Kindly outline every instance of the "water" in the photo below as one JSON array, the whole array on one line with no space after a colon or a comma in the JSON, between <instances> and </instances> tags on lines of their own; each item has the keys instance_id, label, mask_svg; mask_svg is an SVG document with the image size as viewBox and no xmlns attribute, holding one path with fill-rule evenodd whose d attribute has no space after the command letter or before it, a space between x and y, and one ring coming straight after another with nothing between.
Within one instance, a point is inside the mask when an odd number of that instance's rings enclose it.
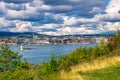
<instances>
[{"instance_id":1,"label":"water","mask_svg":"<svg viewBox=\"0 0 120 80\"><path fill-rule=\"evenodd\" d=\"M42 62L48 61L50 59L52 54L55 54L57 56L67 54L76 49L80 47L81 45L82 47L89 46L95 46L96 44L97 43L94 43L90 44L66 44L52 45L41 45L37 46L39 45L33 46L25 46L25 45L22 47L27 48L32 48L28 50L25 50L22 52L19 50L20 46L10 46L11 50L16 51L18 51L21 56L22 54L22 60L26 59L27 61L33 64L36 64Z\"/></svg>"}]
</instances>

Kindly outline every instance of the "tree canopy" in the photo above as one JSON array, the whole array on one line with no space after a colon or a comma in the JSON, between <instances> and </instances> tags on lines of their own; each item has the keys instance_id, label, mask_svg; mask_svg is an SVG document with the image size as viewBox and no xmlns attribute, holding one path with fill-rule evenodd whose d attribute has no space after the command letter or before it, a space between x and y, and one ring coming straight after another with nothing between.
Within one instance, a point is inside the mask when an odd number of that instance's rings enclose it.
<instances>
[{"instance_id":1,"label":"tree canopy","mask_svg":"<svg viewBox=\"0 0 120 80\"><path fill-rule=\"evenodd\" d=\"M18 52L15 52L9 49L11 48L7 45L2 45L0 51L0 70L3 71L16 69L14 68L18 66L16 65L19 65L21 61L21 57L23 56L19 55L18 56Z\"/></svg>"}]
</instances>

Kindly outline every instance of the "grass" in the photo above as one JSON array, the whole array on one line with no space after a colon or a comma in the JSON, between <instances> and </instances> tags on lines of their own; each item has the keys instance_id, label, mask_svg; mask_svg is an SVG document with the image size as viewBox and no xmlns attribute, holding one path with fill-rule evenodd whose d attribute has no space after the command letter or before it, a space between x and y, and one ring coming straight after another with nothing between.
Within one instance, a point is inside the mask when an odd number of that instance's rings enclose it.
<instances>
[{"instance_id":1,"label":"grass","mask_svg":"<svg viewBox=\"0 0 120 80\"><path fill-rule=\"evenodd\" d=\"M84 79L85 80L120 80L120 64L112 66L111 67L98 70L88 72L84 73L84 76L83 74L84 77L83 76Z\"/></svg>"},{"instance_id":2,"label":"grass","mask_svg":"<svg viewBox=\"0 0 120 80\"><path fill-rule=\"evenodd\" d=\"M118 72L116 69L118 68L119 72L120 70L119 71L120 65L120 56L115 56L113 57L102 57L101 59L101 57L92 61L82 63L75 66L71 67L71 71L67 72L65 71L61 71L60 75L58 76L61 76L60 80L120 80L120 76L119 78L120 72L119 73Z\"/></svg>"}]
</instances>

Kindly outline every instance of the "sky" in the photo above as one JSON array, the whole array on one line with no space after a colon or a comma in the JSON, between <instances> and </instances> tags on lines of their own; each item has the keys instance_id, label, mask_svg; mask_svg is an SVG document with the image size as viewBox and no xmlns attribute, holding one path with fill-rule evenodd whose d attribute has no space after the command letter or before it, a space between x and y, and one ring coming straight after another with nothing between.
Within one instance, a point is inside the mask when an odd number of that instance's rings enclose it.
<instances>
[{"instance_id":1,"label":"sky","mask_svg":"<svg viewBox=\"0 0 120 80\"><path fill-rule=\"evenodd\" d=\"M112 32L117 30L120 29L120 0L0 0L0 31L11 32L36 32L41 34L54 35L66 35L85 34L99 34L108 32Z\"/></svg>"}]
</instances>

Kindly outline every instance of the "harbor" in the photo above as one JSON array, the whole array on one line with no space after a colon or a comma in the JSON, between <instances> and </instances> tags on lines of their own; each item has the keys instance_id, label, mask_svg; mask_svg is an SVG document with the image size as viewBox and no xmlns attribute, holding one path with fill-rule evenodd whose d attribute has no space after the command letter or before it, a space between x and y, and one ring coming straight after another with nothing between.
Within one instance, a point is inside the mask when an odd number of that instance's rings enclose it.
<instances>
[{"instance_id":1,"label":"harbor","mask_svg":"<svg viewBox=\"0 0 120 80\"><path fill-rule=\"evenodd\" d=\"M64 44L50 45L31 45L33 46L27 45L23 45L22 44L23 49L26 49L22 51L20 50L21 46L21 45L15 45L17 46L12 45L10 46L11 50L15 51L16 53L16 51L20 54L18 55L22 55L22 60L26 59L27 61L33 64L38 64L36 63L44 62L48 61L51 57L52 54L56 55L54 56L59 56L67 54L80 47L86 47L91 46L92 47L96 45L96 43L93 43L89 44ZM30 49L27 49L28 48Z\"/></svg>"}]
</instances>

